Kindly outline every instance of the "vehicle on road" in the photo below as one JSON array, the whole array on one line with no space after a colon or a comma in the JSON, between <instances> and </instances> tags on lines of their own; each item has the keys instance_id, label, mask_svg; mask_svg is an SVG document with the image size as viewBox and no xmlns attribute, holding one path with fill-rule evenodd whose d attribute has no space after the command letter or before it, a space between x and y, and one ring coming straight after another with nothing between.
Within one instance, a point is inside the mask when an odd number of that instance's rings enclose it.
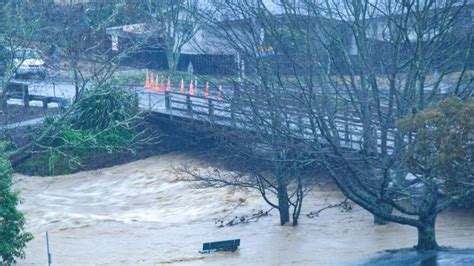
<instances>
[{"instance_id":1,"label":"vehicle on road","mask_svg":"<svg viewBox=\"0 0 474 266\"><path fill-rule=\"evenodd\" d=\"M13 52L13 50L7 47L0 45L0 74L3 75L6 71L10 69L15 72L15 77L27 77L35 75L43 79L46 77L46 73L47 71L45 62L44 57L40 51L35 49L29 48L16 48Z\"/></svg>"},{"instance_id":2,"label":"vehicle on road","mask_svg":"<svg viewBox=\"0 0 474 266\"><path fill-rule=\"evenodd\" d=\"M15 50L14 63L16 70L16 76L27 76L36 75L43 79L46 77L46 67L44 57L40 51L35 49L25 48L20 48Z\"/></svg>"}]
</instances>

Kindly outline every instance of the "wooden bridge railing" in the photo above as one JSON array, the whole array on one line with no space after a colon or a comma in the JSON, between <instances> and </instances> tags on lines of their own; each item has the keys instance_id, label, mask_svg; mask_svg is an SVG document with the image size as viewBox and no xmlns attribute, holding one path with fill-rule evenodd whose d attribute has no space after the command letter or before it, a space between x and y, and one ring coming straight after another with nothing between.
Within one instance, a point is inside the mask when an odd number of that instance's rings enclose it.
<instances>
[{"instance_id":1,"label":"wooden bridge railing","mask_svg":"<svg viewBox=\"0 0 474 266\"><path fill-rule=\"evenodd\" d=\"M259 113L260 122L274 123L270 119L275 112L272 112L271 106L265 105L260 101L257 110L247 101L233 97L227 97L224 99L218 99L214 97L208 97L197 95L182 94L174 92L167 92L161 93L146 91L135 92L142 95L140 97L140 106L146 110L153 112L169 115L171 119L175 117L185 118L213 123L226 126L240 127L254 130L260 128L260 130L265 130L256 124L260 123L255 121L255 111ZM333 118L336 125L336 130L339 136L338 141L344 144L344 146L357 149L363 143L362 138L362 124L360 120L349 111L334 114ZM311 117L308 117L307 113L298 111L298 106L295 102L295 106L286 106L284 112L285 118L281 122L286 124L286 130L295 130L300 137L307 138L314 135L315 126L312 126ZM391 127L387 142L392 143L387 149L393 150L394 134L394 129ZM381 132L377 130L376 135L380 136ZM380 142L380 137L378 137L378 142ZM378 145L380 149L380 143Z\"/></svg>"}]
</instances>

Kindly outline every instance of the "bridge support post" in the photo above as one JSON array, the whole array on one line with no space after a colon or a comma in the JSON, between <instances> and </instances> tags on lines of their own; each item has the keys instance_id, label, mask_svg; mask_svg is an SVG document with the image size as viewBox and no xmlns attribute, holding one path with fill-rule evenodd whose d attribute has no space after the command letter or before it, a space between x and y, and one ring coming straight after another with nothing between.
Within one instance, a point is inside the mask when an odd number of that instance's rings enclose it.
<instances>
[{"instance_id":1,"label":"bridge support post","mask_svg":"<svg viewBox=\"0 0 474 266\"><path fill-rule=\"evenodd\" d=\"M148 111L151 111L151 94L152 93L148 92Z\"/></svg>"},{"instance_id":2,"label":"bridge support post","mask_svg":"<svg viewBox=\"0 0 474 266\"><path fill-rule=\"evenodd\" d=\"M165 94L165 106L166 110L170 110L171 108L171 98L170 98L171 96L169 91L166 91Z\"/></svg>"},{"instance_id":3,"label":"bridge support post","mask_svg":"<svg viewBox=\"0 0 474 266\"><path fill-rule=\"evenodd\" d=\"M42 104L43 110L47 110L48 106L48 102L50 101L46 98L44 99L42 99Z\"/></svg>"},{"instance_id":4,"label":"bridge support post","mask_svg":"<svg viewBox=\"0 0 474 266\"><path fill-rule=\"evenodd\" d=\"M24 107L27 108L29 107L29 103L30 99L29 94L23 94L23 97Z\"/></svg>"},{"instance_id":5,"label":"bridge support post","mask_svg":"<svg viewBox=\"0 0 474 266\"><path fill-rule=\"evenodd\" d=\"M236 125L235 118L235 105L234 100L233 98L231 104L230 108L231 114L230 113L231 117L231 122L232 126L235 126Z\"/></svg>"},{"instance_id":6,"label":"bridge support post","mask_svg":"<svg viewBox=\"0 0 474 266\"><path fill-rule=\"evenodd\" d=\"M188 115L192 116L192 102L189 94L187 95L186 96L186 101L187 111Z\"/></svg>"},{"instance_id":7,"label":"bridge support post","mask_svg":"<svg viewBox=\"0 0 474 266\"><path fill-rule=\"evenodd\" d=\"M208 101L208 111L209 119L212 123L214 120L214 107L212 99L209 98Z\"/></svg>"}]
</instances>

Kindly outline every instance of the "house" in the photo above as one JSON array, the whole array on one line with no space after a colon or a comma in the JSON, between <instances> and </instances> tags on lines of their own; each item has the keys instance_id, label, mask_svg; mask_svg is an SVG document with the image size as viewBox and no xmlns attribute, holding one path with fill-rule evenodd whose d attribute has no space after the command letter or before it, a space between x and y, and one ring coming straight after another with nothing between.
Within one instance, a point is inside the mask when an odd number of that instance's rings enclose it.
<instances>
[{"instance_id":1,"label":"house","mask_svg":"<svg viewBox=\"0 0 474 266\"><path fill-rule=\"evenodd\" d=\"M244 70L249 73L253 72L251 66L245 67L245 57L235 45L237 41L233 43L226 43L229 38L222 38L221 34L216 31L216 25L210 26L196 20L196 31L192 37L184 43L180 49L182 55L179 59L178 70L186 70L191 63L196 73L205 74L234 74ZM273 15L275 23L278 23L280 27L298 27L298 22L301 27L311 27L316 35L320 27L321 28L334 30L340 41L337 45L332 43L328 40L323 41L332 49L332 66L326 66L332 71L337 67L338 71L348 71L341 49L348 52L356 63L358 59L359 51L350 23L343 22L336 17L330 18L320 18L316 24L303 5L296 5L297 9L290 15L284 9L273 1L266 1L266 9ZM127 59L129 64L136 65L141 62L144 67L157 68L166 68L166 56L164 50L167 45L159 30L160 25L142 21L144 29L137 31L133 28L135 24L108 28L107 33L111 40L112 50L120 49L120 45L139 40L143 43L143 50ZM276 61L281 65L284 60L280 60L277 46L285 42L272 42L272 36L265 30L265 22L256 17L236 17L234 13L227 16L219 9L220 20L218 28L225 31L225 27L229 27L235 32L244 32L250 30L260 37L259 43L251 44L259 47L257 53L261 56ZM397 19L397 15L390 17L375 14L364 21L368 24L367 43L371 54L370 59L376 72L382 72L385 67L383 62L387 60L391 44L387 34L387 27L389 19ZM466 32L472 32L474 9L474 0L467 0L467 5L461 9L451 30L453 39L447 41L457 40L466 36ZM439 44L440 50L437 54L437 59L433 61L432 69L436 69L436 62L442 62L448 55ZM408 43L404 43L402 49L405 57L409 57ZM437 11L433 8L433 25L435 25ZM409 35L409 40L414 40L415 34L412 30ZM462 47L467 47L473 43L461 43ZM262 4L258 1L248 3L257 5ZM216 16L215 12L209 12L208 16ZM453 65L453 69L459 68L459 65ZM470 67L474 67L474 57ZM401 13L398 17L404 17ZM436 27L432 27L435 32Z\"/></svg>"},{"instance_id":2,"label":"house","mask_svg":"<svg viewBox=\"0 0 474 266\"><path fill-rule=\"evenodd\" d=\"M474 48L474 44L470 39L473 33L474 25L474 0L464 0L466 1L451 2L454 4L447 6L445 2L439 8L435 5L430 11L419 16L425 16L423 28L424 36L418 36L416 29L417 25L414 17L414 13L407 16L403 13L394 15L389 17L385 16L375 16L366 21L369 30L367 34L369 41L374 42L374 53L382 55L378 62L374 61L373 64L378 64L382 61L387 61L387 56L386 52L393 43L394 38L390 36L390 28L398 21L406 20L407 30L407 39L403 41L401 53L401 59L406 58L406 61L415 56L416 51L410 48L414 42L424 43L425 49L431 53L430 63L427 67L428 71L437 72L438 68L447 69L451 71L459 71L464 67L464 63L467 62L467 69L474 69L474 55L472 51ZM469 54L470 58L465 58L466 54ZM445 66L448 62L449 66Z\"/></svg>"}]
</instances>

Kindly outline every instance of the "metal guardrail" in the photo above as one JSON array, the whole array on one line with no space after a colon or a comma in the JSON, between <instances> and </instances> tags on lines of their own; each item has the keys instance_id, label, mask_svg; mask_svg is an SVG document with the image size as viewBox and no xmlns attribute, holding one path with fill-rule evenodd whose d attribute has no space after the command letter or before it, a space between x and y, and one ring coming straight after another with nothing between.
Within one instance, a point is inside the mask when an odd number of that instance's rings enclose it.
<instances>
[{"instance_id":1,"label":"metal guardrail","mask_svg":"<svg viewBox=\"0 0 474 266\"><path fill-rule=\"evenodd\" d=\"M9 83L6 87L7 91L7 99L13 99L22 100L25 107L29 107L31 101L41 101L44 109L48 108L48 103L57 103L60 108L65 108L71 105L71 99L59 97L43 95L29 94L29 83L19 82L14 81Z\"/></svg>"}]
</instances>

